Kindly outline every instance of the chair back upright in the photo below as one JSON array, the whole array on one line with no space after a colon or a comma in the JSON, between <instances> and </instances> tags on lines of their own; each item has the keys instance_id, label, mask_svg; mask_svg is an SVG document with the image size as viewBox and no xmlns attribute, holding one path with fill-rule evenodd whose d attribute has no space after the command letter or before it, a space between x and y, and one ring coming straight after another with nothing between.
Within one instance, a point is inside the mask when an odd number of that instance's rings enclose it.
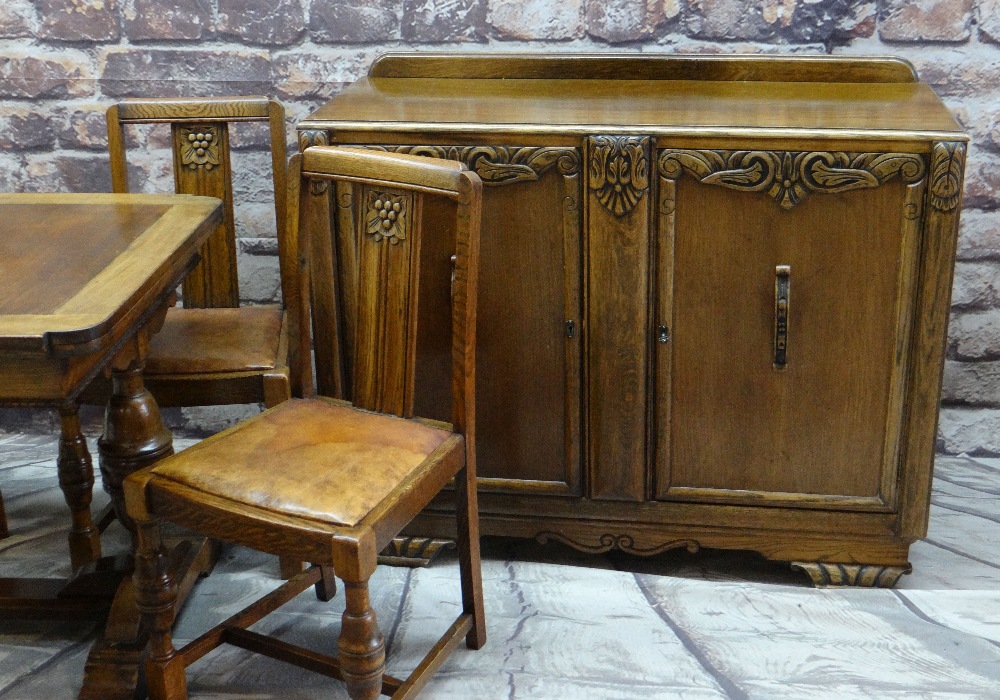
<instances>
[{"instance_id":1,"label":"chair back upright","mask_svg":"<svg viewBox=\"0 0 1000 700\"><path fill-rule=\"evenodd\" d=\"M112 172L112 189L117 193L129 192L125 127L131 124L169 124L171 129L171 145L176 193L219 197L224 201L225 211L224 221L204 245L200 262L183 282L183 303L186 308L239 307L235 220L233 213L233 177L230 153L230 125L239 122L268 122L276 218L275 227L279 249L281 285L284 299L297 297L295 274L295 243L286 237L286 173L287 151L284 110L280 103L262 96L245 97L128 99L110 107L106 113Z\"/></svg>"},{"instance_id":2,"label":"chair back upright","mask_svg":"<svg viewBox=\"0 0 1000 700\"><path fill-rule=\"evenodd\" d=\"M301 168L300 219L302 244L308 248L312 275L329 275L340 266L336 265L337 246L331 243L329 196L330 182L350 183L355 211L357 286L356 299L338 300L337 296L313 307L318 375L329 376L332 393L342 393L349 369L351 399L358 408L410 418L418 416L421 403L416 391L422 367L417 361L418 347L448 347L452 430L466 436L469 459L475 454L472 446L475 409L475 336L480 221L473 213L479 211L482 186L479 177L458 162L359 149L321 146L307 148L301 157L293 157L290 180L295 181ZM425 319L419 314L421 300L439 293L451 294L451 319ZM353 334L353 367L345 367L343 348L320 345L338 344L343 337L345 306L351 306ZM313 287L331 288L324 279L311 279ZM321 358L332 358L333 368L322 367Z\"/></svg>"}]
</instances>

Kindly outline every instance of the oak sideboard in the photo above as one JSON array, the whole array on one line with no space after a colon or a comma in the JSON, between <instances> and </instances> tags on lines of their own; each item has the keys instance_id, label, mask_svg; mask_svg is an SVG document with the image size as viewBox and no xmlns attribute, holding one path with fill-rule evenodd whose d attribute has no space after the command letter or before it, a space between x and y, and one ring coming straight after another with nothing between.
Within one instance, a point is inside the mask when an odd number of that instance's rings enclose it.
<instances>
[{"instance_id":1,"label":"oak sideboard","mask_svg":"<svg viewBox=\"0 0 1000 700\"><path fill-rule=\"evenodd\" d=\"M939 400L967 138L950 113L907 62L894 58L729 56L393 54L378 58L367 75L299 124L300 144L350 145L461 160L485 182L477 361L477 454L482 533L559 541L586 552L622 551L650 556L677 547L751 550L802 569L819 585L891 586L908 568L908 546L926 534ZM342 339L317 348L322 390L348 396L353 332L350 300L357 289L356 251L366 215L350 190L340 189L331 198L330 272L342 313ZM416 412L431 417L448 416L448 346L443 333L420 333ZM446 537L454 526L444 499L413 522L412 532ZM423 314L447 309L448 279L430 279L421 293ZM422 254L447 256L449 243L443 240Z\"/></svg>"}]
</instances>

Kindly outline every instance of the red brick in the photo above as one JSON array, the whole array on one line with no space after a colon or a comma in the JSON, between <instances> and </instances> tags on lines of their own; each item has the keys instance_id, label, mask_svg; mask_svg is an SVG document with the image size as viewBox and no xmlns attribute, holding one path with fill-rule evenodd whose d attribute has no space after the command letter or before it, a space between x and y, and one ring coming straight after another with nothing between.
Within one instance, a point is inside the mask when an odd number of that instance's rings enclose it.
<instances>
[{"instance_id":1,"label":"red brick","mask_svg":"<svg viewBox=\"0 0 1000 700\"><path fill-rule=\"evenodd\" d=\"M23 182L24 164L23 159L20 154L8 153L0 150L0 192L19 192L23 191Z\"/></svg>"},{"instance_id":2,"label":"red brick","mask_svg":"<svg viewBox=\"0 0 1000 700\"><path fill-rule=\"evenodd\" d=\"M89 58L83 52L69 51L48 54L38 50L7 52L0 61L0 97L23 99L62 98L85 94L93 89Z\"/></svg>"},{"instance_id":3,"label":"red brick","mask_svg":"<svg viewBox=\"0 0 1000 700\"><path fill-rule=\"evenodd\" d=\"M1000 44L1000 0L979 0L977 4L977 18L980 38L986 41Z\"/></svg>"},{"instance_id":4,"label":"red brick","mask_svg":"<svg viewBox=\"0 0 1000 700\"><path fill-rule=\"evenodd\" d=\"M41 22L39 34L41 38L65 41L100 41L117 40L120 35L118 23L116 0L36 0Z\"/></svg>"},{"instance_id":5,"label":"red brick","mask_svg":"<svg viewBox=\"0 0 1000 700\"><path fill-rule=\"evenodd\" d=\"M1000 406L1000 362L995 361L965 362L949 360L945 363L941 401L948 403L959 403L968 405L989 406Z\"/></svg>"},{"instance_id":6,"label":"red brick","mask_svg":"<svg viewBox=\"0 0 1000 700\"><path fill-rule=\"evenodd\" d=\"M108 105L102 104L88 104L71 107L61 107L56 110L55 115L61 125L59 131L59 142L64 148L106 151L107 147L106 111Z\"/></svg>"},{"instance_id":7,"label":"red brick","mask_svg":"<svg viewBox=\"0 0 1000 700\"><path fill-rule=\"evenodd\" d=\"M982 57L971 58L968 49L947 47L935 48L921 47L906 52L906 56L915 66L921 79L931 85L937 94L944 97L977 98L1000 86L1000 57L993 52L984 52Z\"/></svg>"},{"instance_id":8,"label":"red brick","mask_svg":"<svg viewBox=\"0 0 1000 700\"><path fill-rule=\"evenodd\" d=\"M995 261L961 261L956 264L952 301L953 307L957 309L986 309L1000 306L1000 265Z\"/></svg>"},{"instance_id":9,"label":"red brick","mask_svg":"<svg viewBox=\"0 0 1000 700\"><path fill-rule=\"evenodd\" d=\"M949 326L949 356L955 359L977 360L982 359L994 359L1000 356L1000 308L980 311L960 312L955 313Z\"/></svg>"},{"instance_id":10,"label":"red brick","mask_svg":"<svg viewBox=\"0 0 1000 700\"><path fill-rule=\"evenodd\" d=\"M401 26L402 0L313 0L310 10L310 21L309 26L312 40L322 43L363 43L391 41L400 39Z\"/></svg>"},{"instance_id":11,"label":"red brick","mask_svg":"<svg viewBox=\"0 0 1000 700\"><path fill-rule=\"evenodd\" d=\"M189 50L169 49L147 49L116 47L105 51L102 56L101 86L104 93L111 97L140 96L201 96L212 95L269 94L271 89L269 56L267 52L248 49L224 49L210 50L204 47Z\"/></svg>"},{"instance_id":12,"label":"red brick","mask_svg":"<svg viewBox=\"0 0 1000 700\"><path fill-rule=\"evenodd\" d=\"M56 141L55 130L51 118L40 110L26 107L18 107L12 108L0 107L0 149L8 151L19 151L41 149L51 149Z\"/></svg>"},{"instance_id":13,"label":"red brick","mask_svg":"<svg viewBox=\"0 0 1000 700\"><path fill-rule=\"evenodd\" d=\"M967 160L964 197L964 208L997 209L1000 205L1000 157L981 151L971 150Z\"/></svg>"},{"instance_id":14,"label":"red brick","mask_svg":"<svg viewBox=\"0 0 1000 700\"><path fill-rule=\"evenodd\" d=\"M25 191L111 192L110 167L107 156L71 154L50 155L48 154L36 156L30 153L26 158Z\"/></svg>"},{"instance_id":15,"label":"red brick","mask_svg":"<svg viewBox=\"0 0 1000 700\"><path fill-rule=\"evenodd\" d=\"M491 0L487 20L500 39L535 40L562 40L578 38L583 35L583 0L567 0L553 3L547 0Z\"/></svg>"},{"instance_id":16,"label":"red brick","mask_svg":"<svg viewBox=\"0 0 1000 700\"><path fill-rule=\"evenodd\" d=\"M875 1L856 3L838 22L834 34L834 39L840 41L849 41L854 39L872 37L875 33L877 22L877 10Z\"/></svg>"},{"instance_id":17,"label":"red brick","mask_svg":"<svg viewBox=\"0 0 1000 700\"><path fill-rule=\"evenodd\" d=\"M135 0L124 10L124 25L125 33L131 41L160 40L196 40L205 36L209 31L212 18L211 0Z\"/></svg>"},{"instance_id":18,"label":"red brick","mask_svg":"<svg viewBox=\"0 0 1000 700\"><path fill-rule=\"evenodd\" d=\"M973 0L924 0L917 2L910 0L881 0L878 27L879 36L886 41L923 41L962 42L969 38Z\"/></svg>"},{"instance_id":19,"label":"red brick","mask_svg":"<svg viewBox=\"0 0 1000 700\"><path fill-rule=\"evenodd\" d=\"M278 96L283 99L324 98L328 99L339 92L348 83L355 81L364 76L377 52L367 52L352 52L344 55L336 54L316 55L312 53L300 52L289 53L275 58L273 67L274 87Z\"/></svg>"},{"instance_id":20,"label":"red brick","mask_svg":"<svg viewBox=\"0 0 1000 700\"><path fill-rule=\"evenodd\" d=\"M987 259L1000 260L1000 212L994 211L983 211L966 207L961 216L961 227L958 242L957 256L961 260L976 260Z\"/></svg>"},{"instance_id":21,"label":"red brick","mask_svg":"<svg viewBox=\"0 0 1000 700\"><path fill-rule=\"evenodd\" d=\"M689 25L690 34L697 38L730 40L735 39L749 39L753 40L765 38L772 33L772 28L763 19L759 1L753 0L687 0L690 12Z\"/></svg>"},{"instance_id":22,"label":"red brick","mask_svg":"<svg viewBox=\"0 0 1000 700\"><path fill-rule=\"evenodd\" d=\"M247 43L279 46L291 44L305 32L305 19L301 0L218 0L218 20L217 29L220 34L236 37Z\"/></svg>"},{"instance_id":23,"label":"red brick","mask_svg":"<svg viewBox=\"0 0 1000 700\"><path fill-rule=\"evenodd\" d=\"M485 0L404 0L402 37L408 41L433 43L448 42L485 42L487 34Z\"/></svg>"},{"instance_id":24,"label":"red brick","mask_svg":"<svg viewBox=\"0 0 1000 700\"><path fill-rule=\"evenodd\" d=\"M676 18L680 13L680 0L628 0L624 2L612 3L599 0L589 0L586 8L587 34L613 43L618 42L636 41L656 35L658 30L665 25L668 20Z\"/></svg>"},{"instance_id":25,"label":"red brick","mask_svg":"<svg viewBox=\"0 0 1000 700\"><path fill-rule=\"evenodd\" d=\"M17 38L34 36L37 30L38 20L34 4L28 0L5 0L0 9L0 38Z\"/></svg>"}]
</instances>

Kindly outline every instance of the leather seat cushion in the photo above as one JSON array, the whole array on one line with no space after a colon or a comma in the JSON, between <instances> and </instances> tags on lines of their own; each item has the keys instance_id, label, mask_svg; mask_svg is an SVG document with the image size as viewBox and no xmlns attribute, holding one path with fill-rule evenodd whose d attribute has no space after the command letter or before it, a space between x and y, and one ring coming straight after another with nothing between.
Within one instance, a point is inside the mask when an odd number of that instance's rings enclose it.
<instances>
[{"instance_id":1,"label":"leather seat cushion","mask_svg":"<svg viewBox=\"0 0 1000 700\"><path fill-rule=\"evenodd\" d=\"M285 402L253 419L167 459L153 469L156 475L227 500L275 512L336 525L354 526L397 488L402 480L453 433L413 421L364 411L319 399L293 400Z\"/></svg>"},{"instance_id":2,"label":"leather seat cushion","mask_svg":"<svg viewBox=\"0 0 1000 700\"><path fill-rule=\"evenodd\" d=\"M168 310L163 327L152 339L144 372L148 375L209 373L271 369L276 366L283 312L280 308L271 306L254 306L235 308L191 309L173 307Z\"/></svg>"}]
</instances>

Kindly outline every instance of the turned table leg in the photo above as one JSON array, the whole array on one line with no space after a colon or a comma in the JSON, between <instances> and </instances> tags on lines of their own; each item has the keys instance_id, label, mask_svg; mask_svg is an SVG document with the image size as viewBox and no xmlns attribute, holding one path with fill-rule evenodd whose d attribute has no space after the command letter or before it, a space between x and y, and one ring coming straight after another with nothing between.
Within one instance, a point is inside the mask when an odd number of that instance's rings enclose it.
<instances>
[{"instance_id":1,"label":"turned table leg","mask_svg":"<svg viewBox=\"0 0 1000 700\"><path fill-rule=\"evenodd\" d=\"M112 368L112 391L106 411L103 434L99 440L100 466L104 487L110 495L118 518L132 533L136 528L126 514L122 486L124 479L133 472L150 465L173 453L171 433L163 425L159 409L151 393L145 388L141 373L143 362L137 357Z\"/></svg>"},{"instance_id":2,"label":"turned table leg","mask_svg":"<svg viewBox=\"0 0 1000 700\"><path fill-rule=\"evenodd\" d=\"M91 457L81 430L77 404L69 402L60 406L61 431L57 463L59 484L72 516L72 527L68 537L72 570L77 570L85 564L95 561L101 557L100 532L93 520L90 508L94 481L94 475Z\"/></svg>"},{"instance_id":3,"label":"turned table leg","mask_svg":"<svg viewBox=\"0 0 1000 700\"><path fill-rule=\"evenodd\" d=\"M132 534L135 542L136 524L126 515L122 483L128 475L173 453L172 435L163 425L158 406L142 380L144 341L126 347L112 363L112 391L105 414L104 431L98 442L100 466L104 488L110 494L117 517ZM143 696L145 683L141 672L148 635L140 623L140 614L136 602L137 594L131 578L126 578L116 594L103 636L93 646L87 660L80 698L99 700L125 700Z\"/></svg>"}]
</instances>

